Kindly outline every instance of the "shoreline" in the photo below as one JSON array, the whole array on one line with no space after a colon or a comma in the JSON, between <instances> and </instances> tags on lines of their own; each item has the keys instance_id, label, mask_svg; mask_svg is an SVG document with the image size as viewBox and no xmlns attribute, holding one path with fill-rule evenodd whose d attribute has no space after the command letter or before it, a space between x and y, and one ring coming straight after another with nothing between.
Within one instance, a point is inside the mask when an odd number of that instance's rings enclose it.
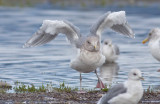
<instances>
[{"instance_id":1,"label":"shoreline","mask_svg":"<svg viewBox=\"0 0 160 104\"><path fill-rule=\"evenodd\" d=\"M53 104L96 104L96 103L100 98L102 95L106 93L107 92L101 91L93 91L81 94L74 91L67 93L69 92L59 92L55 91L46 93L48 92L31 93L4 93L6 94L0 93L0 103L8 103L12 104L14 103L18 104L23 103L30 103L35 104L39 103L48 104L48 103ZM143 97L141 101L137 104L154 104L160 102L160 92L156 93L151 93L145 92Z\"/></svg>"}]
</instances>

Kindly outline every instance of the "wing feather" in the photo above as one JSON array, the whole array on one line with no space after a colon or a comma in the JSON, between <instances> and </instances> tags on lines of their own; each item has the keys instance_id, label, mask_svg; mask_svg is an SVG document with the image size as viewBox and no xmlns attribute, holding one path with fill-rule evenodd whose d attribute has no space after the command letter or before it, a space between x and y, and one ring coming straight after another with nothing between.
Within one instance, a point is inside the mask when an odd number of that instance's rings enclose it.
<instances>
[{"instance_id":1,"label":"wing feather","mask_svg":"<svg viewBox=\"0 0 160 104\"><path fill-rule=\"evenodd\" d=\"M102 97L98 102L98 104L110 104L107 102L116 96L120 94L125 93L127 92L127 88L123 86L125 85L122 83L123 84L119 84L114 86L103 96Z\"/></svg>"},{"instance_id":2,"label":"wing feather","mask_svg":"<svg viewBox=\"0 0 160 104\"><path fill-rule=\"evenodd\" d=\"M33 47L45 44L49 42L55 38L59 33L65 34L67 38L70 42L72 44L76 45L76 43L79 39L81 35L80 36L80 32L78 28L69 22L67 21L61 21L53 20L55 21L48 20L44 20L42 25L38 31L34 34L33 35L24 45L23 47L25 48L26 47Z\"/></svg>"},{"instance_id":3,"label":"wing feather","mask_svg":"<svg viewBox=\"0 0 160 104\"><path fill-rule=\"evenodd\" d=\"M125 11L120 11L118 12L108 12L99 18L97 22L94 24L92 26L90 30L92 34L97 35L100 37L101 37L101 35L105 28L110 28L117 32L118 32L126 36L134 38L132 37L134 37L134 33L133 31L127 22L125 14Z\"/></svg>"},{"instance_id":4,"label":"wing feather","mask_svg":"<svg viewBox=\"0 0 160 104\"><path fill-rule=\"evenodd\" d=\"M114 45L114 50L116 55L119 55L120 54L119 47L116 45Z\"/></svg>"}]
</instances>

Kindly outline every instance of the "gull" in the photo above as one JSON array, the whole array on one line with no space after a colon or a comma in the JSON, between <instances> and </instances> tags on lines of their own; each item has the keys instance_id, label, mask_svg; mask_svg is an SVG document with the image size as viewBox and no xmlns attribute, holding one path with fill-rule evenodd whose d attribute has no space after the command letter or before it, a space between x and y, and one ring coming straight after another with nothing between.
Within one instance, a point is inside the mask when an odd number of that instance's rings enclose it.
<instances>
[{"instance_id":1,"label":"gull","mask_svg":"<svg viewBox=\"0 0 160 104\"><path fill-rule=\"evenodd\" d=\"M148 37L141 42L144 44L149 41L148 46L151 53L153 57L159 61L160 61L160 28L156 28L152 29L148 35Z\"/></svg>"},{"instance_id":2,"label":"gull","mask_svg":"<svg viewBox=\"0 0 160 104\"><path fill-rule=\"evenodd\" d=\"M78 52L77 56L73 59L71 60L70 65L71 68L79 72L80 72L80 91L82 91L81 84L82 76L81 78L81 73L88 73L94 71L95 71L96 74L99 82L101 82L100 79L97 74L96 69L102 65L105 61L105 57L103 56L101 51L100 48L101 35L104 30L104 29L109 28L126 36L134 38L134 34L132 30L128 24L126 19L125 12L126 11L120 11L118 12L108 12L103 15L92 25L90 29L90 33L87 36L81 35L79 28L67 21L59 20L44 20L42 25L38 31L25 43L23 47L25 48L28 47L33 47L45 44L49 42L54 39L57 35L61 33L66 35L67 38L71 44L72 45L78 50ZM98 83L102 86L102 83ZM63 48L62 51L64 51Z\"/></svg>"},{"instance_id":3,"label":"gull","mask_svg":"<svg viewBox=\"0 0 160 104\"><path fill-rule=\"evenodd\" d=\"M117 60L120 53L119 51L119 47L117 45L113 44L112 45L112 40L110 39L105 39L103 43L102 50L102 54L105 56L106 60L105 59L106 63L112 63L116 61L114 60Z\"/></svg>"},{"instance_id":4,"label":"gull","mask_svg":"<svg viewBox=\"0 0 160 104\"><path fill-rule=\"evenodd\" d=\"M113 86L106 94L101 97L97 104L137 104L139 102L143 95L143 89L142 85L141 80L144 80L141 74L141 71L138 69L133 69L129 72L128 76L128 80L123 83Z\"/></svg>"}]
</instances>

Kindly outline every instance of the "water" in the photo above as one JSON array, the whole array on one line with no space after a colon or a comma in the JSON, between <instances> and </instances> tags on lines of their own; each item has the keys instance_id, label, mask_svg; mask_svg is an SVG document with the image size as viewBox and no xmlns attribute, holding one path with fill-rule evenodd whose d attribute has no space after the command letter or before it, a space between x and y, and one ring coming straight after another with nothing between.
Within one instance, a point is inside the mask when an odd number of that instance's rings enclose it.
<instances>
[{"instance_id":1,"label":"water","mask_svg":"<svg viewBox=\"0 0 160 104\"><path fill-rule=\"evenodd\" d=\"M159 62L152 57L146 44L144 46L141 42L147 35L150 30L155 27L160 27L160 9L152 7L131 7L117 8L111 7L103 9L77 10L62 10L50 9L28 8L5 8L1 7L0 10L0 60L0 79L9 83L13 86L15 81L21 82L25 84L30 84L32 83L39 87L43 82L43 84L52 82L53 86L58 86L60 82L64 82L68 85L72 87L79 87L79 73L69 67L70 59L73 53L72 49L70 45L66 40L64 35L60 35L53 41L43 46L33 48L23 49L22 46L41 25L44 19L59 20L68 20L70 21L81 29L81 33L86 35L89 31L89 28L94 21L101 15L106 12L110 10L118 11L119 10L127 10L127 18L136 35L136 39L131 39L118 34L110 30L103 32L103 38L111 38L115 44L117 44L120 48L120 56L118 60L116 65L107 66L106 70L99 71L99 74L103 80L103 81L108 80L112 83L122 82L126 80L129 71L133 68L139 68L143 73L144 78L143 85L145 89L150 85L152 86L156 86L160 85L160 75L157 71L160 67ZM96 76L93 72L85 74L82 74L83 79L82 86L85 88L93 88L96 86L97 80ZM114 78L106 78L106 76L114 76ZM103 71L106 73L104 75Z\"/></svg>"}]
</instances>

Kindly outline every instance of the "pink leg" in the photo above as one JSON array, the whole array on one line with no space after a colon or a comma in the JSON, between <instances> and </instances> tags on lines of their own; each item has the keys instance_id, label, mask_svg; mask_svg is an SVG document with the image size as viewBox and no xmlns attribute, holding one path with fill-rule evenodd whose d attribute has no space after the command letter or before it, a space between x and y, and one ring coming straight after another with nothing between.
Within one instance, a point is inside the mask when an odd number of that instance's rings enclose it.
<instances>
[{"instance_id":1,"label":"pink leg","mask_svg":"<svg viewBox=\"0 0 160 104\"><path fill-rule=\"evenodd\" d=\"M103 83L99 77L97 73L97 70L95 70L95 73L98 79L97 85L96 88L101 88L101 89L105 88L104 84Z\"/></svg>"},{"instance_id":2,"label":"pink leg","mask_svg":"<svg viewBox=\"0 0 160 104\"><path fill-rule=\"evenodd\" d=\"M100 80L98 80L96 87L97 88L101 88L101 89L105 88L105 87L102 81Z\"/></svg>"},{"instance_id":3,"label":"pink leg","mask_svg":"<svg viewBox=\"0 0 160 104\"><path fill-rule=\"evenodd\" d=\"M160 69L158 69L157 72L160 72Z\"/></svg>"}]
</instances>

